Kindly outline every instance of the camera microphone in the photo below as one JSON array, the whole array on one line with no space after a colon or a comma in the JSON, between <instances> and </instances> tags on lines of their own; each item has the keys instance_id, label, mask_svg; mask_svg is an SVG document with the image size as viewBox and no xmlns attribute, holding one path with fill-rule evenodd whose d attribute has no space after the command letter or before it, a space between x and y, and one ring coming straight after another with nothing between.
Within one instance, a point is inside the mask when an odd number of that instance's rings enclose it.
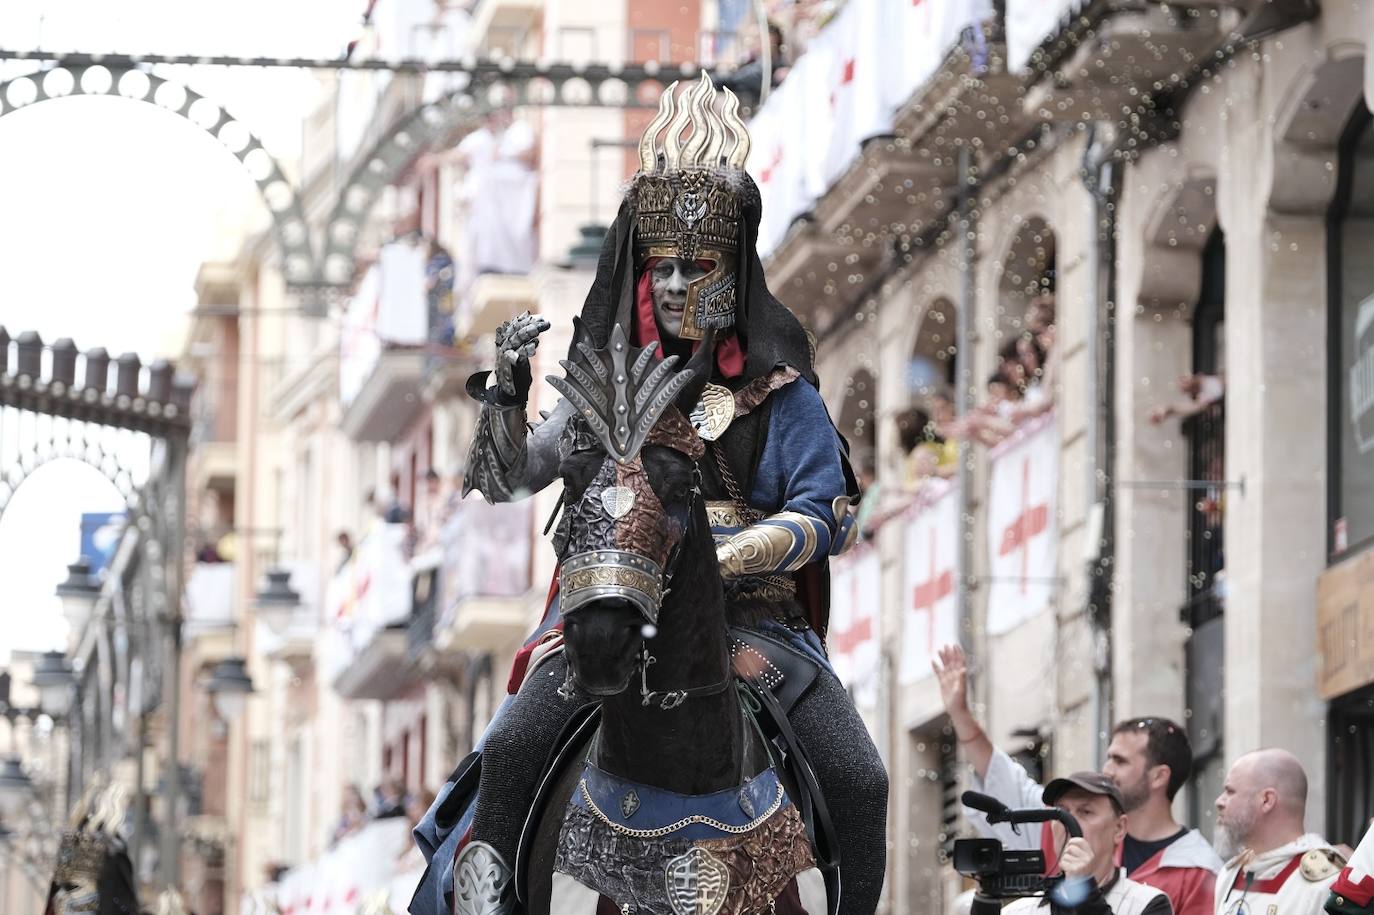
<instances>
[{"instance_id":1,"label":"camera microphone","mask_svg":"<svg viewBox=\"0 0 1374 915\"><path fill-rule=\"evenodd\" d=\"M963 792L961 799L962 804L967 807L987 814L991 817L1009 814L1010 810L1007 806L995 798L972 790Z\"/></svg>"}]
</instances>

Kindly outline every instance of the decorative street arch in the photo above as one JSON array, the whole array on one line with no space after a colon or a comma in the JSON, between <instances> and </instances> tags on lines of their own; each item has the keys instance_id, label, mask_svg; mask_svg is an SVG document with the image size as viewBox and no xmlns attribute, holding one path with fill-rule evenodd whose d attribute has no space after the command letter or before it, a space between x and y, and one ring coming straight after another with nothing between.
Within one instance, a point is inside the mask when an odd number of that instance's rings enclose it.
<instances>
[{"instance_id":1,"label":"decorative street arch","mask_svg":"<svg viewBox=\"0 0 1374 915\"><path fill-rule=\"evenodd\" d=\"M181 84L134 65L130 59L128 63L69 63L58 61L35 72L11 78L0 85L0 118L45 101L77 96L103 96L147 103L176 114L210 134L238 159L255 182L272 219L274 235L281 251L284 274L289 284L307 284L318 275L308 225L295 187L255 134L244 123L210 99Z\"/></svg>"},{"instance_id":2,"label":"decorative street arch","mask_svg":"<svg viewBox=\"0 0 1374 915\"><path fill-rule=\"evenodd\" d=\"M115 97L145 102L178 114L214 137L242 163L254 180L269 211L288 289L310 308L346 292L355 275L357 238L382 189L395 182L415 158L499 106L653 108L663 87L673 79L694 77L701 68L692 63L668 67L657 63L601 65L500 60L416 61L361 61L211 57L180 55L55 54L39 51L18 52L0 49L0 58L43 62L41 69L0 82L0 117L44 101L79 95ZM361 159L341 189L325 225L322 242L313 240L299 192L254 132L220 105L180 83L151 71L156 65L195 65L298 68L343 71L388 72L416 79L432 73L453 73L459 87L400 115Z\"/></svg>"}]
</instances>

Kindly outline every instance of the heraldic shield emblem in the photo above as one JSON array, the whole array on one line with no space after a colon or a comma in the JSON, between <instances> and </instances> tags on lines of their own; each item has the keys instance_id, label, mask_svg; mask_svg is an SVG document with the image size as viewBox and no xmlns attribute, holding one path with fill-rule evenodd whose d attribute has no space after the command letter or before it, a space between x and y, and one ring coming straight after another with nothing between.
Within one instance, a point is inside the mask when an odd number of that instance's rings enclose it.
<instances>
[{"instance_id":1,"label":"heraldic shield emblem","mask_svg":"<svg viewBox=\"0 0 1374 915\"><path fill-rule=\"evenodd\" d=\"M667 894L675 915L717 915L724 906L729 886L729 873L724 863L703 848L695 847L671 860L666 867Z\"/></svg>"}]
</instances>

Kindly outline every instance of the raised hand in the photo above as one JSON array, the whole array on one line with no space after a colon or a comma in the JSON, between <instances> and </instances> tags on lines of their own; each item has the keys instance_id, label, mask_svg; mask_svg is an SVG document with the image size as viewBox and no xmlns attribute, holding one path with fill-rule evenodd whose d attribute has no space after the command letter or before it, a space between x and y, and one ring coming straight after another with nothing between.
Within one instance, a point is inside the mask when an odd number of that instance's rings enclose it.
<instances>
[{"instance_id":1,"label":"raised hand","mask_svg":"<svg viewBox=\"0 0 1374 915\"><path fill-rule=\"evenodd\" d=\"M539 335L551 327L550 323L540 316L527 311L499 325L496 334L496 354L495 375L498 386L507 397L522 401L527 398L531 380L529 361L537 349Z\"/></svg>"},{"instance_id":2,"label":"raised hand","mask_svg":"<svg viewBox=\"0 0 1374 915\"><path fill-rule=\"evenodd\" d=\"M932 668L938 680L942 701L947 712L955 719L969 715L968 696L968 673L966 659L963 649L957 645L945 645L938 650L938 657L932 660Z\"/></svg>"}]
</instances>

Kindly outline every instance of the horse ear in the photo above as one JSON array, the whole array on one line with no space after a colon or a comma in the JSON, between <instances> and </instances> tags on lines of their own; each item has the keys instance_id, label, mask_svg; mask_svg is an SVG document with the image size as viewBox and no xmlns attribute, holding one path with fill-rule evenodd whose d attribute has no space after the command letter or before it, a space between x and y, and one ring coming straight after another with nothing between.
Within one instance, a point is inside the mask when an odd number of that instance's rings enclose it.
<instances>
[{"instance_id":1,"label":"horse ear","mask_svg":"<svg viewBox=\"0 0 1374 915\"><path fill-rule=\"evenodd\" d=\"M700 400L705 388L711 377L713 370L716 328L707 328L699 346L688 362L683 371L692 375L691 380L684 386L675 399L675 405L684 416L689 416Z\"/></svg>"}]
</instances>

